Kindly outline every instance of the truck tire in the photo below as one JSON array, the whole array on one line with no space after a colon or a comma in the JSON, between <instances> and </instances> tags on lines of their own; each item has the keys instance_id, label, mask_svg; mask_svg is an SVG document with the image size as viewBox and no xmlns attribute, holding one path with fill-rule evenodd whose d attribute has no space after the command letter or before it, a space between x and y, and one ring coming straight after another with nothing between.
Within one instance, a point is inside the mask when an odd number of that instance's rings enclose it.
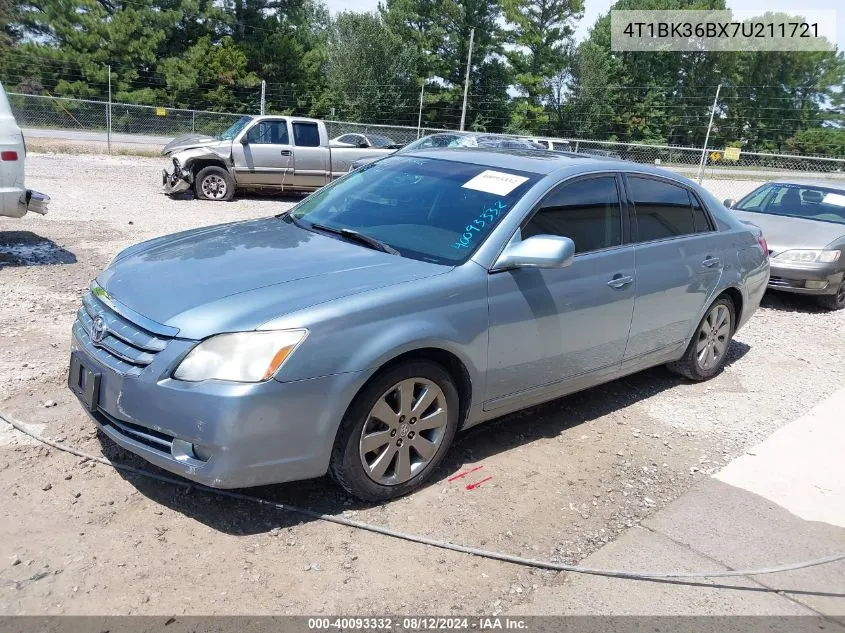
<instances>
[{"instance_id":1,"label":"truck tire","mask_svg":"<svg viewBox=\"0 0 845 633\"><path fill-rule=\"evenodd\" d=\"M194 185L196 197L203 200L222 201L230 201L234 198L235 190L235 183L230 173L225 169L221 167L212 165L203 168L197 173Z\"/></svg>"}]
</instances>

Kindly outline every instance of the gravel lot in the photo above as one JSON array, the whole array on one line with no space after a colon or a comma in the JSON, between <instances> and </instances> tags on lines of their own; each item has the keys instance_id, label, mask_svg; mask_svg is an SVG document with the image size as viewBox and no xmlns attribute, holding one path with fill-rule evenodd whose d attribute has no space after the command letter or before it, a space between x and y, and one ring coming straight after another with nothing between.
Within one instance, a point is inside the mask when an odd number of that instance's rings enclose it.
<instances>
[{"instance_id":1,"label":"gravel lot","mask_svg":"<svg viewBox=\"0 0 845 633\"><path fill-rule=\"evenodd\" d=\"M0 431L0 485L4 511L0 523L0 610L3 614L400 613L473 614L506 611L543 585L561 583L561 576L406 543L130 475L28 442L7 428ZM407 498L374 508L355 503L324 479L253 490L260 496L437 538L532 557L574 563L687 490L697 478L707 476L845 383L845 313L821 313L811 301L768 295L760 311L737 336L726 371L707 384L691 384L658 368L484 425L459 436L447 460L426 489ZM27 163L29 185L53 196L50 215L0 220L0 411L81 450L147 468L145 464L101 437L65 387L70 329L82 290L121 248L134 242L186 228L277 213L296 199L251 197L227 204L169 200L157 192L162 160L93 156L31 155ZM479 465L491 480L469 491L464 480L447 481L456 471Z\"/></svg>"}]
</instances>

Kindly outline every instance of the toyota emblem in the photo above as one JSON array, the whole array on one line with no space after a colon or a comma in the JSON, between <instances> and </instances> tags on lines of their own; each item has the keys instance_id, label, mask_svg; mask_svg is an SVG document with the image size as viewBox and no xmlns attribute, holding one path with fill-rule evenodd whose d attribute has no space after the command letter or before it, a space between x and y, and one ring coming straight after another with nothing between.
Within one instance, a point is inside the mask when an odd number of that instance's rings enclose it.
<instances>
[{"instance_id":1,"label":"toyota emblem","mask_svg":"<svg viewBox=\"0 0 845 633\"><path fill-rule=\"evenodd\" d=\"M100 343L106 335L107 331L105 320L100 314L93 321L91 337L93 342L96 344Z\"/></svg>"}]
</instances>

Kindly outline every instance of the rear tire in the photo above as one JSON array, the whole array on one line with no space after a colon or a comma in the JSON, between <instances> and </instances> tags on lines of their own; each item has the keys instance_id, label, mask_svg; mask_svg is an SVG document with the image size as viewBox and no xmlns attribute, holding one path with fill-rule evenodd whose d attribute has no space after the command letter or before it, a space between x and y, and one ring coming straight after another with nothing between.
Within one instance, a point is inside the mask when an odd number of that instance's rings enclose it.
<instances>
[{"instance_id":1,"label":"rear tire","mask_svg":"<svg viewBox=\"0 0 845 633\"><path fill-rule=\"evenodd\" d=\"M235 193L235 185L234 180L229 172L224 168L217 166L207 166L199 171L195 179L194 187L197 198L205 200L220 201L231 201Z\"/></svg>"},{"instance_id":2,"label":"rear tire","mask_svg":"<svg viewBox=\"0 0 845 633\"><path fill-rule=\"evenodd\" d=\"M828 310L835 311L845 309L845 281L844 279L835 295L824 295L816 297L819 305Z\"/></svg>"},{"instance_id":3,"label":"rear tire","mask_svg":"<svg viewBox=\"0 0 845 633\"><path fill-rule=\"evenodd\" d=\"M459 395L452 377L441 365L427 360L412 360L396 365L375 376L356 397L343 418L334 443L329 471L337 483L352 495L365 501L378 502L399 497L419 488L442 460L454 437L459 421Z\"/></svg>"},{"instance_id":4,"label":"rear tire","mask_svg":"<svg viewBox=\"0 0 845 633\"><path fill-rule=\"evenodd\" d=\"M678 361L666 365L669 370L696 382L708 380L722 371L727 358L727 354L736 326L736 320L734 304L728 297L723 295L716 299L708 309L704 317L698 326L682 358Z\"/></svg>"}]
</instances>

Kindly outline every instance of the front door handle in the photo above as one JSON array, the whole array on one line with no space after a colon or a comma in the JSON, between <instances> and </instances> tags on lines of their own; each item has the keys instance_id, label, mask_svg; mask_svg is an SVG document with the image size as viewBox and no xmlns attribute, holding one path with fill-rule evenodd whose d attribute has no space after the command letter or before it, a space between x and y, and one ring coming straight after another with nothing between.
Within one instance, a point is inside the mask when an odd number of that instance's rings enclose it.
<instances>
[{"instance_id":1,"label":"front door handle","mask_svg":"<svg viewBox=\"0 0 845 633\"><path fill-rule=\"evenodd\" d=\"M720 265L720 259L717 257L713 257L709 256L701 262L702 266L709 268L715 267Z\"/></svg>"},{"instance_id":2,"label":"front door handle","mask_svg":"<svg viewBox=\"0 0 845 633\"><path fill-rule=\"evenodd\" d=\"M630 276L615 275L611 280L607 282L607 285L615 289L620 289L632 283L634 278Z\"/></svg>"},{"instance_id":3,"label":"front door handle","mask_svg":"<svg viewBox=\"0 0 845 633\"><path fill-rule=\"evenodd\" d=\"M281 150L281 156L291 156L291 150Z\"/></svg>"}]
</instances>

